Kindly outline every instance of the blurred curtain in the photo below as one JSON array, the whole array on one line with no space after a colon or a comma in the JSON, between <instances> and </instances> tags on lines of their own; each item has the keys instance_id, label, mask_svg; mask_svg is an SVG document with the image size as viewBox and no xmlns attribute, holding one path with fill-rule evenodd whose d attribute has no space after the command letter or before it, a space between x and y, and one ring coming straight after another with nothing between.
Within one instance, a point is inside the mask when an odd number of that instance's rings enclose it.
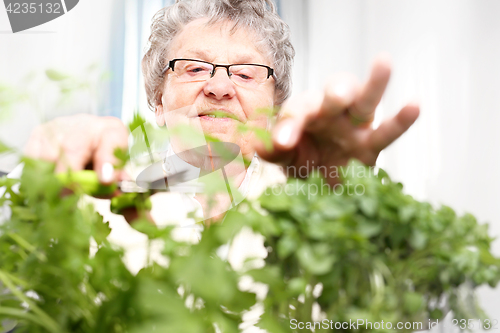
<instances>
[{"instance_id":1,"label":"blurred curtain","mask_svg":"<svg viewBox=\"0 0 500 333\"><path fill-rule=\"evenodd\" d=\"M126 123L131 120L135 111L139 111L145 118L153 120L153 114L147 107L147 102L141 68L141 60L146 50L148 38L149 38L151 21L156 12L166 6L174 3L174 0L124 0L125 12L124 16L125 26L125 41L123 51L124 56L123 71L123 87L121 104L122 106L121 115L121 119Z\"/></svg>"}]
</instances>

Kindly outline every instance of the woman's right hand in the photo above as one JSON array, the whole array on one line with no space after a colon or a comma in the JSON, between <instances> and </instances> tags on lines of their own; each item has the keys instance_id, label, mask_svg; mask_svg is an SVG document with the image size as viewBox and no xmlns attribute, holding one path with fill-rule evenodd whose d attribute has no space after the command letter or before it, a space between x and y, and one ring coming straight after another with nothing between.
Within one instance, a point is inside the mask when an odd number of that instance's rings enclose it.
<instances>
[{"instance_id":1,"label":"woman's right hand","mask_svg":"<svg viewBox=\"0 0 500 333\"><path fill-rule=\"evenodd\" d=\"M76 171L84 169L90 165L97 173L101 182L107 184L123 179L121 172L114 170L113 166L117 161L114 152L116 148L127 149L128 133L127 129L120 119L113 117L102 117L85 114L77 115L57 118L35 128L25 148L25 155L32 158L47 160L56 164L56 172L62 172L71 169Z\"/></svg>"}]
</instances>

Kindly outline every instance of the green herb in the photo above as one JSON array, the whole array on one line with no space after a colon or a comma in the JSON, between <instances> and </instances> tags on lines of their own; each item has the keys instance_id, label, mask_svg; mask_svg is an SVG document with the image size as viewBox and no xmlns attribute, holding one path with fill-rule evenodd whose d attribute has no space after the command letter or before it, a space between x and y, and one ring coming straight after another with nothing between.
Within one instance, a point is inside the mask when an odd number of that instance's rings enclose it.
<instances>
[{"instance_id":1,"label":"green herb","mask_svg":"<svg viewBox=\"0 0 500 333\"><path fill-rule=\"evenodd\" d=\"M268 296L264 302L266 314L260 326L274 332L289 332L289 319L305 322L311 321L311 306L317 303L325 317L334 322L347 322L361 319L376 322L422 322L427 325L429 319L441 319L447 304L457 319L487 318L473 299L472 289L484 283L494 287L500 279L500 260L490 253L491 240L487 231L488 226L479 224L472 215L457 216L451 208L445 206L435 211L428 203L422 203L403 193L401 184L392 182L382 169L377 176L360 177L349 172L341 186L351 185L351 195L346 189L341 195L320 193L325 181L317 175L305 180L289 180L286 193L276 189L261 197L259 204L240 205L240 212L233 212L225 219L225 224L245 224L266 237L266 246L269 252L266 267L248 272L255 280L269 285ZM364 170L363 165L352 161L347 170ZM353 188L364 189L362 196L353 194ZM311 292L316 288L322 291L316 295ZM460 297L465 290L469 298ZM308 195L303 194L304 186ZM371 331L364 328L358 331Z\"/></svg>"},{"instance_id":2,"label":"green herb","mask_svg":"<svg viewBox=\"0 0 500 333\"><path fill-rule=\"evenodd\" d=\"M70 78L70 76L61 72L57 70L52 69L48 69L45 71L46 77L53 81L62 81Z\"/></svg>"},{"instance_id":3,"label":"green herb","mask_svg":"<svg viewBox=\"0 0 500 333\"><path fill-rule=\"evenodd\" d=\"M69 189L76 191L81 191L85 194L93 196L106 196L111 195L115 192L117 188L116 184L105 185L101 184L99 180L96 172L91 170L81 170L79 171L69 171L64 173L60 173L56 175L57 179L61 182L63 186Z\"/></svg>"},{"instance_id":4,"label":"green herb","mask_svg":"<svg viewBox=\"0 0 500 333\"><path fill-rule=\"evenodd\" d=\"M142 193L123 193L122 195L116 196L111 199L111 211L116 214L118 214L122 211L127 208L136 208L140 210L151 210L152 206L151 207L151 202L146 194Z\"/></svg>"},{"instance_id":5,"label":"green herb","mask_svg":"<svg viewBox=\"0 0 500 333\"><path fill-rule=\"evenodd\" d=\"M393 322L426 321L430 318L441 318L446 312L439 301L446 299L456 318L486 317L476 303L462 297L463 292L484 284L495 286L500 278L500 260L490 253L492 239L488 236L487 225L478 224L472 215L457 216L450 207L434 208L403 193L401 184L393 182L382 170L376 176L367 172L347 174L342 184L365 189L362 195L341 194L321 193L324 180L317 175L305 180L289 179L286 192L270 188L258 201L245 201L227 215L223 223L203 229L200 243L193 244L176 240L172 235L173 228L158 228L142 218L132 225L152 242L161 244L163 259L156 262L150 258L149 264L136 275L130 273L122 261L124 251L107 240L110 229L100 216L81 200L82 191L61 197L64 185L54 173L54 164L24 158L25 166L21 180L2 178L0 184L5 190L0 202L11 214L0 226L0 324L6 319L17 320L17 332L238 332L244 313L261 301L265 311L257 325L271 332L291 332L290 321L309 322L313 320L312 309L316 303L325 317L334 322L362 319L374 322ZM242 271L236 271L217 254L245 227L264 236L268 254L263 267L245 265ZM239 281L245 275L268 286L267 296L258 302L254 293L240 290ZM128 204L115 202L114 209L134 203L137 207L137 200L128 195L121 198ZM360 163L352 162L348 168L366 170ZM68 175L73 182L77 172Z\"/></svg>"}]
</instances>

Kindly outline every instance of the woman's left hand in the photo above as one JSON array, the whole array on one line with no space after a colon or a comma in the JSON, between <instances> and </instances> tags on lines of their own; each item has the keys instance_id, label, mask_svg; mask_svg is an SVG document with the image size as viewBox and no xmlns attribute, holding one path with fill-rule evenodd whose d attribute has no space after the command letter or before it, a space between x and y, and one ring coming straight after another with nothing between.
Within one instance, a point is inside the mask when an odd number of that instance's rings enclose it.
<instances>
[{"instance_id":1,"label":"woman's left hand","mask_svg":"<svg viewBox=\"0 0 500 333\"><path fill-rule=\"evenodd\" d=\"M267 151L261 143L256 144L257 153L266 160L286 166L296 168L295 172L305 165L308 171L320 166L328 168L346 165L349 159L355 158L368 165L374 165L380 152L403 134L415 122L419 114L419 106L415 104L407 104L393 117L384 121L376 130L372 128L375 110L380 101L387 86L391 72L390 63L386 57L380 56L374 61L369 78L364 84L359 84L353 75L341 74L332 77L322 94L307 92L290 99L282 107L279 121L272 131L273 150ZM330 184L338 183L338 179L329 177L325 174Z\"/></svg>"}]
</instances>

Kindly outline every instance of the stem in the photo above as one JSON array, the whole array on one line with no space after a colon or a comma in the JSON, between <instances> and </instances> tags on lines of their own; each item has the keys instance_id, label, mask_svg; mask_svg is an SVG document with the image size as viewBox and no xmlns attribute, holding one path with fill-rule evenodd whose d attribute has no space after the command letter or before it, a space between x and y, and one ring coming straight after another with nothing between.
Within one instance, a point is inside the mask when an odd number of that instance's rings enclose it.
<instances>
[{"instance_id":1,"label":"stem","mask_svg":"<svg viewBox=\"0 0 500 333\"><path fill-rule=\"evenodd\" d=\"M310 285L311 289L309 292L305 291L304 296L304 303L302 304L298 302L297 305L297 310L296 312L298 316L297 320L301 322L312 322L312 306L314 302L313 289L315 285L315 281L314 277L311 277L310 274L306 273L306 281L308 281L308 285Z\"/></svg>"},{"instance_id":2,"label":"stem","mask_svg":"<svg viewBox=\"0 0 500 333\"><path fill-rule=\"evenodd\" d=\"M28 242L17 234L9 233L8 236L13 240L20 246L29 252L35 254L35 256L41 261L46 263L47 259L43 254L37 252L35 247Z\"/></svg>"},{"instance_id":3,"label":"stem","mask_svg":"<svg viewBox=\"0 0 500 333\"><path fill-rule=\"evenodd\" d=\"M27 282L8 273L0 270L0 273L3 274L12 281L17 284L23 286L21 287L27 288L28 284Z\"/></svg>"},{"instance_id":4,"label":"stem","mask_svg":"<svg viewBox=\"0 0 500 333\"><path fill-rule=\"evenodd\" d=\"M33 312L38 315L41 322L41 325L51 332L59 332L60 330L58 323L51 318L42 310L30 299L19 290L16 287L9 278L3 271L0 271L0 279L7 288L16 296L22 301L28 304L28 305Z\"/></svg>"},{"instance_id":5,"label":"stem","mask_svg":"<svg viewBox=\"0 0 500 333\"><path fill-rule=\"evenodd\" d=\"M14 308L6 307L0 307L0 315L4 315L8 316L13 319L22 319L30 321L41 326L45 326L42 320L38 317L27 312L26 311Z\"/></svg>"}]
</instances>

